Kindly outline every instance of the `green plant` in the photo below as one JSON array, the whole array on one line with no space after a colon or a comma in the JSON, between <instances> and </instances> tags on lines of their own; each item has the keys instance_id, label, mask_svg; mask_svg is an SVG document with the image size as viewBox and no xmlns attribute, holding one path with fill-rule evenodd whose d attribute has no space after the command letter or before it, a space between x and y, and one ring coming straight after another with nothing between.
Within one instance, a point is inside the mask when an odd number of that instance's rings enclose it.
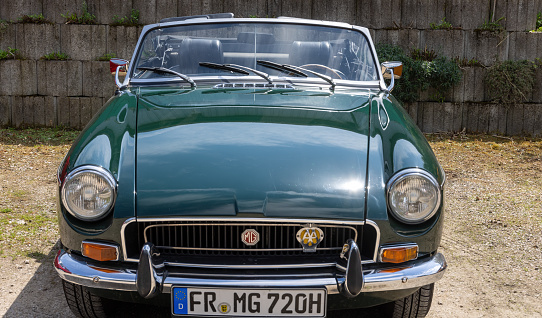
<instances>
[{"instance_id":1,"label":"green plant","mask_svg":"<svg viewBox=\"0 0 542 318\"><path fill-rule=\"evenodd\" d=\"M5 209L1 209L0 212L1 213L8 213L12 212L12 209L10 208L3 208Z\"/></svg>"},{"instance_id":2,"label":"green plant","mask_svg":"<svg viewBox=\"0 0 542 318\"><path fill-rule=\"evenodd\" d=\"M59 127L53 128L45 128L23 129L8 128L6 129L0 128L0 144L19 145L28 147L43 146L41 145L50 146L56 146L65 144L69 144L74 141L79 134L79 131L67 129L63 129Z\"/></svg>"},{"instance_id":3,"label":"green plant","mask_svg":"<svg viewBox=\"0 0 542 318\"><path fill-rule=\"evenodd\" d=\"M479 60L473 59L475 58L468 60L470 59L465 58L461 59L459 57L455 57L454 59L453 57L453 61L461 67L467 67L484 66Z\"/></svg>"},{"instance_id":4,"label":"green plant","mask_svg":"<svg viewBox=\"0 0 542 318\"><path fill-rule=\"evenodd\" d=\"M68 60L69 58L69 56L67 54L59 52L52 52L41 57L40 59L45 60Z\"/></svg>"},{"instance_id":5,"label":"green plant","mask_svg":"<svg viewBox=\"0 0 542 318\"><path fill-rule=\"evenodd\" d=\"M445 21L446 18L444 17L440 22L439 24L431 23L430 24L431 29L436 30L450 30L453 28L451 24L449 22Z\"/></svg>"},{"instance_id":6,"label":"green plant","mask_svg":"<svg viewBox=\"0 0 542 318\"><path fill-rule=\"evenodd\" d=\"M495 21L490 21L491 19L486 21L477 29L475 30L480 31L486 31L494 33L501 33L505 28L499 22L504 19L506 18L502 17Z\"/></svg>"},{"instance_id":7,"label":"green plant","mask_svg":"<svg viewBox=\"0 0 542 318\"><path fill-rule=\"evenodd\" d=\"M79 16L75 13L70 13L69 10L66 14L62 14L60 15L66 19L66 24L96 24L96 16L92 14L88 11L88 6L86 2L83 2L81 15Z\"/></svg>"},{"instance_id":8,"label":"green plant","mask_svg":"<svg viewBox=\"0 0 542 318\"><path fill-rule=\"evenodd\" d=\"M27 192L23 190L15 190L17 191L12 191L12 193L11 193L13 197L20 198L25 197L23 196L27 195Z\"/></svg>"},{"instance_id":9,"label":"green plant","mask_svg":"<svg viewBox=\"0 0 542 318\"><path fill-rule=\"evenodd\" d=\"M380 43L377 47L377 53L381 61L401 61L403 64L403 73L401 79L397 81L393 94L398 99L403 102L412 102L418 100L420 92L431 88L435 90L434 94L434 99L441 100L448 89L459 83L462 77L461 71L455 62L445 57L437 57L435 53L426 49L422 51L418 50L412 50L416 58L406 55L400 47ZM433 60L425 60L424 57L429 57Z\"/></svg>"},{"instance_id":10,"label":"green plant","mask_svg":"<svg viewBox=\"0 0 542 318\"><path fill-rule=\"evenodd\" d=\"M113 18L113 22L110 24L113 26L140 26L139 19L139 10L132 9L129 17L125 16L126 17L121 18L117 15L116 14Z\"/></svg>"},{"instance_id":11,"label":"green plant","mask_svg":"<svg viewBox=\"0 0 542 318\"><path fill-rule=\"evenodd\" d=\"M484 80L488 91L489 98L495 101L508 104L519 103L528 100L528 95L532 92L536 79L536 73L537 64L527 60L513 61L508 60L497 64L490 68L486 75Z\"/></svg>"},{"instance_id":12,"label":"green plant","mask_svg":"<svg viewBox=\"0 0 542 318\"><path fill-rule=\"evenodd\" d=\"M9 24L9 22L5 20L0 19L0 33L3 33L7 28Z\"/></svg>"},{"instance_id":13,"label":"green plant","mask_svg":"<svg viewBox=\"0 0 542 318\"><path fill-rule=\"evenodd\" d=\"M396 98L403 102L412 102L418 100L420 90L424 90L427 89L427 84L423 70L421 61L415 60L405 54L403 50L399 47L386 44L379 44L376 48L380 61L401 61L403 64L403 71L401 79L397 81L393 94Z\"/></svg>"},{"instance_id":14,"label":"green plant","mask_svg":"<svg viewBox=\"0 0 542 318\"><path fill-rule=\"evenodd\" d=\"M530 32L542 32L542 13L540 12L538 12L537 16L536 25L535 29Z\"/></svg>"},{"instance_id":15,"label":"green plant","mask_svg":"<svg viewBox=\"0 0 542 318\"><path fill-rule=\"evenodd\" d=\"M101 56L96 59L98 61L108 61L112 59L112 58L116 58L116 55L113 53L107 53Z\"/></svg>"},{"instance_id":16,"label":"green plant","mask_svg":"<svg viewBox=\"0 0 542 318\"><path fill-rule=\"evenodd\" d=\"M41 14L29 15L24 15L17 20L21 23L25 23L44 24L52 24L52 22L48 20L40 13Z\"/></svg>"},{"instance_id":17,"label":"green plant","mask_svg":"<svg viewBox=\"0 0 542 318\"><path fill-rule=\"evenodd\" d=\"M18 49L13 49L15 48L8 47L8 49L6 50L0 50L0 60L9 59L14 59L18 58Z\"/></svg>"},{"instance_id":18,"label":"green plant","mask_svg":"<svg viewBox=\"0 0 542 318\"><path fill-rule=\"evenodd\" d=\"M435 90L433 97L434 100L444 101L444 96L446 92L461 81L462 77L462 73L457 64L452 60L446 57L439 57L432 61L426 61L422 64L427 75L427 79L429 82L429 86Z\"/></svg>"},{"instance_id":19,"label":"green plant","mask_svg":"<svg viewBox=\"0 0 542 318\"><path fill-rule=\"evenodd\" d=\"M411 57L416 60L427 61L432 61L437 58L437 53L433 50L429 50L426 48L422 49L424 50L418 49L412 49L410 52Z\"/></svg>"}]
</instances>

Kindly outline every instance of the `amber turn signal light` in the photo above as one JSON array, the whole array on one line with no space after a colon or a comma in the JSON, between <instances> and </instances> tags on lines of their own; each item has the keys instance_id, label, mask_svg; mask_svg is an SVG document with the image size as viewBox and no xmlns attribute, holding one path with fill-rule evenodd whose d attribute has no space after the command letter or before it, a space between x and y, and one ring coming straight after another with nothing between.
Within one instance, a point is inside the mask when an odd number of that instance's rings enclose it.
<instances>
[{"instance_id":1,"label":"amber turn signal light","mask_svg":"<svg viewBox=\"0 0 542 318\"><path fill-rule=\"evenodd\" d=\"M82 252L83 256L85 256L95 260L102 261L113 261L118 260L118 247L114 245L102 243L92 242L86 242L86 241L82 243Z\"/></svg>"},{"instance_id":2,"label":"amber turn signal light","mask_svg":"<svg viewBox=\"0 0 542 318\"><path fill-rule=\"evenodd\" d=\"M381 247L381 261L388 263L401 263L416 259L418 255L418 245L403 245L405 246Z\"/></svg>"}]
</instances>

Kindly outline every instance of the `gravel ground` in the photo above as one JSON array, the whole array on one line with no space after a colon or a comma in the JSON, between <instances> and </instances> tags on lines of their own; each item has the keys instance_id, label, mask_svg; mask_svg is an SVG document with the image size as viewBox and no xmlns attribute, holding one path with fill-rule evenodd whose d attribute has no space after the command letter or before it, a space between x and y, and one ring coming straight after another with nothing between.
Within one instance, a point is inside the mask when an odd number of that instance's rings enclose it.
<instances>
[{"instance_id":1,"label":"gravel ground","mask_svg":"<svg viewBox=\"0 0 542 318\"><path fill-rule=\"evenodd\" d=\"M541 317L542 271L542 183L542 140L529 140L487 136L429 136L430 142L448 177L446 192L447 196L446 219L441 251L446 255L449 265L449 269L443 280L438 283L431 317Z\"/></svg>"},{"instance_id":2,"label":"gravel ground","mask_svg":"<svg viewBox=\"0 0 542 318\"><path fill-rule=\"evenodd\" d=\"M447 174L445 226L441 249L448 261L448 271L442 280L436 284L436 291L429 317L542 317L542 305L539 300L542 293L542 230L542 141L488 136L458 135L430 135L428 139ZM0 315L7 317L72 317L65 302L60 281L52 267L58 238L56 222L55 177L56 169L75 134L70 132L57 132L49 130L17 131L0 129L0 280ZM167 311L130 305L120 307L118 315L138 315L143 317L167 315ZM332 313L331 316L350 316L350 313Z\"/></svg>"}]
</instances>

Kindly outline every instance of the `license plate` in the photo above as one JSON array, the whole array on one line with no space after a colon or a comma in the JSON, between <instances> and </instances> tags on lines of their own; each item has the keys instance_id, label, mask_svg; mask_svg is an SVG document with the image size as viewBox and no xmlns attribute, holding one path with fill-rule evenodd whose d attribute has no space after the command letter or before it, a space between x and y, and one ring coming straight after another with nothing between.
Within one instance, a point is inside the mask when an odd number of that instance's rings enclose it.
<instances>
[{"instance_id":1,"label":"license plate","mask_svg":"<svg viewBox=\"0 0 542 318\"><path fill-rule=\"evenodd\" d=\"M297 316L324 317L326 313L327 294L325 289L222 289L210 288L172 287L172 309L173 315L220 316L242 316L246 317L271 316Z\"/></svg>"}]
</instances>

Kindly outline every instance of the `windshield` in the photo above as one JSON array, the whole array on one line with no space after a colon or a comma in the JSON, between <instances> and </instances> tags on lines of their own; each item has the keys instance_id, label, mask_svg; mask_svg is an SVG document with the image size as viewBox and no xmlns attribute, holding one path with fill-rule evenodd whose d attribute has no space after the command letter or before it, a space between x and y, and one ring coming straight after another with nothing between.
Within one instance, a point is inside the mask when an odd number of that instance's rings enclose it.
<instances>
[{"instance_id":1,"label":"windshield","mask_svg":"<svg viewBox=\"0 0 542 318\"><path fill-rule=\"evenodd\" d=\"M143 40L136 60L133 78L143 79L148 78L175 77L174 73L152 70L148 68L165 68L189 76L237 76L258 75L246 69L244 73L218 67L225 64L247 67L277 77L314 77L315 72L337 80L378 81L377 70L368 41L362 33L355 30L321 26L292 24L264 23L252 23L202 24L166 27L150 31ZM301 67L301 74L292 70L290 66ZM303 68L312 72L303 72Z\"/></svg>"}]
</instances>

